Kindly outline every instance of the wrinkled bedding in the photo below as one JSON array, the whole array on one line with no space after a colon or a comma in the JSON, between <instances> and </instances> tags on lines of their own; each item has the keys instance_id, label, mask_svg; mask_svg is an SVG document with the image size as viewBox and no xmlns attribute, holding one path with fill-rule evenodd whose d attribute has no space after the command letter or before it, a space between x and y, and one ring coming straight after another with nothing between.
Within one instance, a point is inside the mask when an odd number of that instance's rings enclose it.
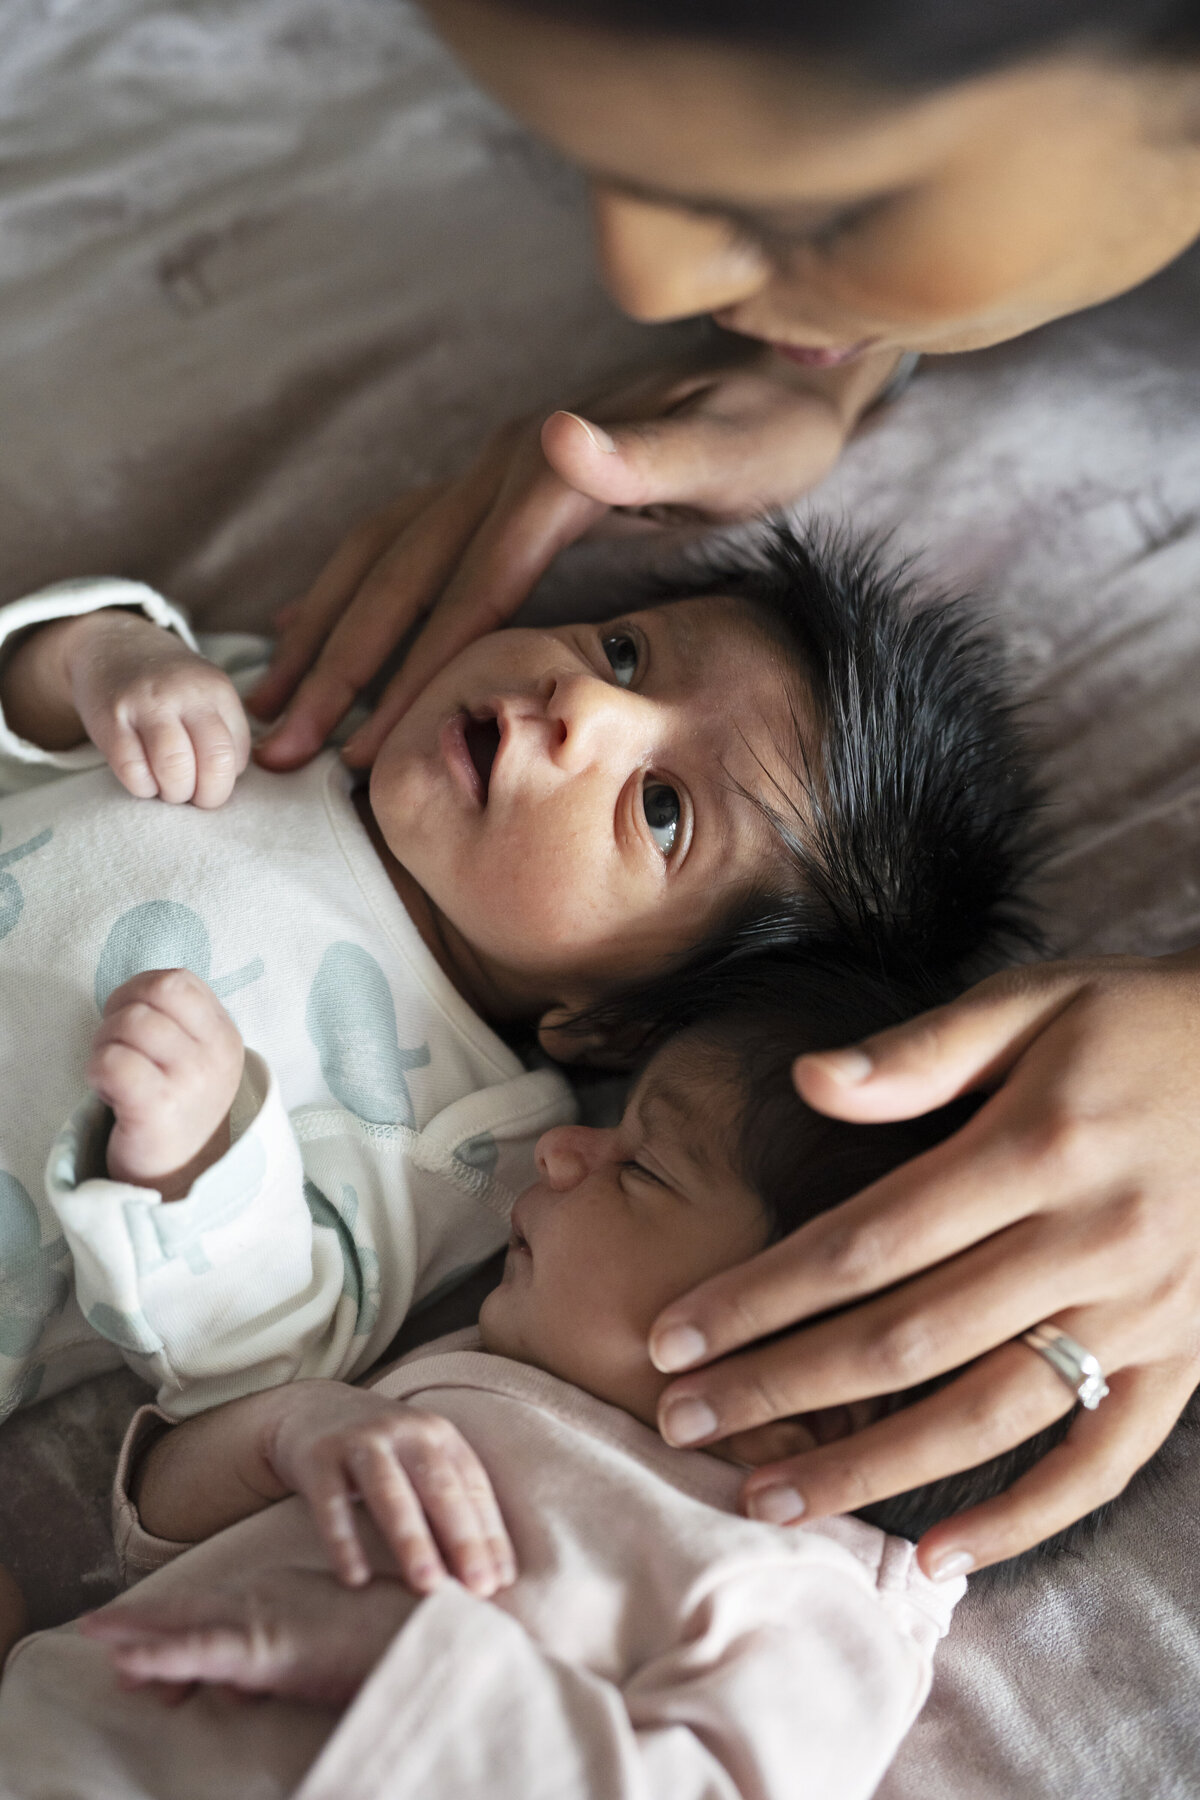
<instances>
[{"instance_id":1,"label":"wrinkled bedding","mask_svg":"<svg viewBox=\"0 0 1200 1800\"><path fill-rule=\"evenodd\" d=\"M487 429L515 411L550 405L690 339L690 329L651 333L620 320L593 284L576 180L469 89L400 0L6 0L0 80L0 391L0 600L62 575L111 570L150 579L212 626L261 625L303 586L350 520L403 486L453 470ZM1062 950L1166 951L1200 939L1200 257L1190 257L1139 294L995 352L927 366L902 400L870 421L836 473L801 511L890 531L938 582L976 593L999 631L1044 760L1056 851L1040 887L1050 937ZM1187 1434L1164 1471L1089 1554L964 1602L942 1656L932 1699L881 1790L887 1800L1132 1800L1200 1791L1200 1581L1193 1552L1200 1446ZM0 1432L0 1542L47 1624L103 1597L114 1580L106 1527L108 1472L139 1385L121 1373L31 1410ZM588 545L562 559L541 604L615 605L648 551L635 539L613 550Z\"/></svg>"}]
</instances>

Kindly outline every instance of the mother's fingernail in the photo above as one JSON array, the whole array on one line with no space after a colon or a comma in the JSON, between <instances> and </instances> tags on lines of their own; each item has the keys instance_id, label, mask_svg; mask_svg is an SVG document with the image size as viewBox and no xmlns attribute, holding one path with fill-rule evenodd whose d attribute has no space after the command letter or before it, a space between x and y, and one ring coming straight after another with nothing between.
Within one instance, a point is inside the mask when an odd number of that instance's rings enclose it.
<instances>
[{"instance_id":1,"label":"mother's fingernail","mask_svg":"<svg viewBox=\"0 0 1200 1800\"><path fill-rule=\"evenodd\" d=\"M678 1447L686 1446L715 1433L718 1427L718 1419L712 1408L704 1400L691 1397L676 1400L666 1407L661 1426L662 1435L668 1443Z\"/></svg>"},{"instance_id":2,"label":"mother's fingernail","mask_svg":"<svg viewBox=\"0 0 1200 1800\"><path fill-rule=\"evenodd\" d=\"M946 1581L967 1574L974 1566L974 1557L966 1550L949 1551L936 1560L929 1566L929 1574L935 1581Z\"/></svg>"},{"instance_id":3,"label":"mother's fingernail","mask_svg":"<svg viewBox=\"0 0 1200 1800\"><path fill-rule=\"evenodd\" d=\"M857 1047L822 1053L810 1054L798 1060L805 1063L818 1065L840 1085L850 1086L859 1084L872 1074L874 1066L872 1059L866 1052Z\"/></svg>"},{"instance_id":4,"label":"mother's fingernail","mask_svg":"<svg viewBox=\"0 0 1200 1800\"><path fill-rule=\"evenodd\" d=\"M600 427L577 414L565 410L563 415L573 420L581 426L597 450L607 454L615 454L617 447L614 439Z\"/></svg>"},{"instance_id":5,"label":"mother's fingernail","mask_svg":"<svg viewBox=\"0 0 1200 1800\"><path fill-rule=\"evenodd\" d=\"M790 1524L803 1516L807 1509L804 1499L794 1488L784 1483L758 1488L746 1496L747 1511L751 1517L759 1521L779 1525Z\"/></svg>"},{"instance_id":6,"label":"mother's fingernail","mask_svg":"<svg viewBox=\"0 0 1200 1800\"><path fill-rule=\"evenodd\" d=\"M650 1354L655 1367L662 1372L671 1373L690 1367L704 1356L707 1350L707 1340L699 1330L692 1326L675 1325L655 1334L651 1341Z\"/></svg>"}]
</instances>

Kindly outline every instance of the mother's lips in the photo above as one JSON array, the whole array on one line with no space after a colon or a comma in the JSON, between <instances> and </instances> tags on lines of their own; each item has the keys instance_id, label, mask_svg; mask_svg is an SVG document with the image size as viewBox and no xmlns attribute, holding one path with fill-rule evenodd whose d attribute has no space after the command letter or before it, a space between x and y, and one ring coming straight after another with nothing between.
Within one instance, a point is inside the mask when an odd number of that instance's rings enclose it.
<instances>
[{"instance_id":1,"label":"mother's lips","mask_svg":"<svg viewBox=\"0 0 1200 1800\"><path fill-rule=\"evenodd\" d=\"M878 340L866 339L848 346L807 346L776 341L770 346L784 358L804 366L819 368L838 367L856 360L874 347Z\"/></svg>"}]
</instances>

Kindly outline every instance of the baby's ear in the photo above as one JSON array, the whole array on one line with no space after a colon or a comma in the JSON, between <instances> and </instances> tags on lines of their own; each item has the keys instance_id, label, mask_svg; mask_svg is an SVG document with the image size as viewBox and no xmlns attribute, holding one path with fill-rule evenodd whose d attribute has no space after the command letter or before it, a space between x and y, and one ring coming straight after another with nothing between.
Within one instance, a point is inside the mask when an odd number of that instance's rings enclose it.
<instances>
[{"instance_id":1,"label":"baby's ear","mask_svg":"<svg viewBox=\"0 0 1200 1800\"><path fill-rule=\"evenodd\" d=\"M585 1063L593 1067L623 1069L630 1065L630 1054L621 1054L614 1045L597 1031L573 1028L571 1022L576 1015L574 1009L563 1005L555 1005L548 1009L538 1025L538 1041L543 1052L561 1063Z\"/></svg>"}]
</instances>

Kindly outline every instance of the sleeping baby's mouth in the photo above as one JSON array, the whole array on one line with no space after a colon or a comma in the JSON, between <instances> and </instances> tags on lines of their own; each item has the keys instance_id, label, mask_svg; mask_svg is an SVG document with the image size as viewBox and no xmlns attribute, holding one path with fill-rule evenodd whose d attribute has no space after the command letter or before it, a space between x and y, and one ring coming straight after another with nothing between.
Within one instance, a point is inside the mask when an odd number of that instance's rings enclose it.
<instances>
[{"instance_id":1,"label":"sleeping baby's mouth","mask_svg":"<svg viewBox=\"0 0 1200 1800\"><path fill-rule=\"evenodd\" d=\"M531 1254L529 1242L520 1224L518 1210L521 1204L522 1195L510 1215L510 1235L508 1247L509 1252L519 1252L527 1255Z\"/></svg>"}]
</instances>

